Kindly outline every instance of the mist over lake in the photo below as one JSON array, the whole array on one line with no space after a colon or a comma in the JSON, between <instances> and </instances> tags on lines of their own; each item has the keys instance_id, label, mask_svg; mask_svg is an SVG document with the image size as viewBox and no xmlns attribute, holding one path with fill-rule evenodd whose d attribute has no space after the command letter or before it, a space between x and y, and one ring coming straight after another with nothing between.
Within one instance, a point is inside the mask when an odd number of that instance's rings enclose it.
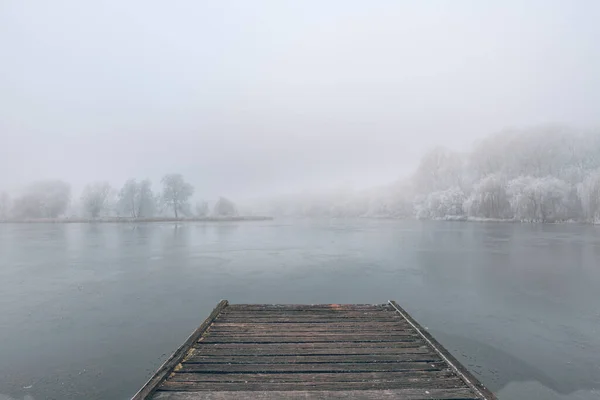
<instances>
[{"instance_id":1,"label":"mist over lake","mask_svg":"<svg viewBox=\"0 0 600 400\"><path fill-rule=\"evenodd\" d=\"M482 2L469 0L415 2L382 0L235 0L205 1L107 0L91 2L72 0L37 1L1 0L0 11L0 400L128 400L223 298L233 303L379 303L395 299L501 400L587 400L600 398L600 175L600 2L591 0Z\"/></svg>"}]
</instances>

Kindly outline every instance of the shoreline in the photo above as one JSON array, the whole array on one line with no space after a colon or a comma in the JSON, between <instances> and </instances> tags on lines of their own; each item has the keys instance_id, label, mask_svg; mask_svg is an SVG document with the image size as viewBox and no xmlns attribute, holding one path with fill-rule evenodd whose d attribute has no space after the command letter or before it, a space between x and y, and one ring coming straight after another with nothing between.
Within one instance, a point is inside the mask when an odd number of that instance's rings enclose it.
<instances>
[{"instance_id":1,"label":"shoreline","mask_svg":"<svg viewBox=\"0 0 600 400\"><path fill-rule=\"evenodd\" d=\"M576 220L558 220L550 221L530 220L508 219L492 218L470 217L459 216L455 217L447 216L449 217L431 218L421 218L411 217L405 218L383 217L360 217L358 218L385 220L403 220L426 221L460 222L479 223L489 223L512 224L532 224L555 225L571 224L590 225L595 226L600 225L600 222Z\"/></svg>"},{"instance_id":2,"label":"shoreline","mask_svg":"<svg viewBox=\"0 0 600 400\"><path fill-rule=\"evenodd\" d=\"M206 217L184 218L172 218L168 217L154 218L138 218L116 217L100 218L96 219L88 218L59 218L37 219L30 219L0 220L1 224L37 224L41 223L54 224L83 223L143 223L179 222L231 222L254 221L266 221L273 220L273 217L263 216L238 216L234 217Z\"/></svg>"},{"instance_id":3,"label":"shoreline","mask_svg":"<svg viewBox=\"0 0 600 400\"><path fill-rule=\"evenodd\" d=\"M0 219L0 224L57 224L84 223L88 224L105 223L127 223L131 224L142 223L156 223L175 222L179 223L200 222L241 222L264 221L272 221L276 217L266 216L237 216L233 217L204 217L182 218L164 217L146 218L111 217L94 219L90 218L58 218L36 219ZM425 221L465 222L474 223L528 224L542 224L546 225L567 224L576 224L598 226L600 222L570 220L560 221L526 221L514 219L503 219L489 218L467 217L462 216L458 217L432 218L401 217L381 216L360 216L358 217L323 217L331 219L349 219L382 220L397 221L402 220ZM300 217L300 219L314 219L314 217Z\"/></svg>"},{"instance_id":4,"label":"shoreline","mask_svg":"<svg viewBox=\"0 0 600 400\"><path fill-rule=\"evenodd\" d=\"M537 224L552 225L575 224L585 225L600 226L600 221L572 220L538 221L540 220L521 220L512 218L510 219L492 218L472 217L459 216L455 217L450 216L446 217L434 218L401 217L374 216L361 216L356 218L371 220L388 220L397 221L406 220L417 221L458 222L481 223L521 224Z\"/></svg>"}]
</instances>

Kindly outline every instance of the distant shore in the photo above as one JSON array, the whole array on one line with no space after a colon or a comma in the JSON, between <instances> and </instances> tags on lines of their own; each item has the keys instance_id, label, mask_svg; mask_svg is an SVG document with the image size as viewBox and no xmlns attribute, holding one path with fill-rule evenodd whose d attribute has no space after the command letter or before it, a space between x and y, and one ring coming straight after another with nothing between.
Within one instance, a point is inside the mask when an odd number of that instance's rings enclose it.
<instances>
[{"instance_id":1,"label":"distant shore","mask_svg":"<svg viewBox=\"0 0 600 400\"><path fill-rule=\"evenodd\" d=\"M583 220L576 220L572 219L566 220L548 220L544 221L538 220L521 220L513 218L487 218L479 217L457 216L451 216L432 218L400 217L374 216L367 217L361 217L359 218L382 220L402 220L425 221L435 221L458 222L483 223L495 223L518 224L572 224L595 225L600 225L600 220L595 221Z\"/></svg>"},{"instance_id":2,"label":"distant shore","mask_svg":"<svg viewBox=\"0 0 600 400\"><path fill-rule=\"evenodd\" d=\"M87 218L50 218L28 219L8 219L0 220L0 223L19 223L23 224L30 223L145 223L168 222L223 222L246 221L262 221L273 220L273 217L263 216L235 216L231 217L205 217L183 218L155 217L157 218L137 218L115 217L95 218L97 219Z\"/></svg>"}]
</instances>

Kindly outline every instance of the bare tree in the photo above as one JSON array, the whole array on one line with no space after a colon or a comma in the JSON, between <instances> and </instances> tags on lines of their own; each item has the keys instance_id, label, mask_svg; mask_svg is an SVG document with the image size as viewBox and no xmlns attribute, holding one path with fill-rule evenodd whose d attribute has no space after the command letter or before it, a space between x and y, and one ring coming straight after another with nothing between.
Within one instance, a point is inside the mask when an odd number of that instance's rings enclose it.
<instances>
[{"instance_id":1,"label":"bare tree","mask_svg":"<svg viewBox=\"0 0 600 400\"><path fill-rule=\"evenodd\" d=\"M182 174L169 174L164 176L161 181L163 185L163 190L162 199L166 206L172 209L176 218L178 218L180 213L190 209L188 201L194 191L193 186L184 181Z\"/></svg>"},{"instance_id":2,"label":"bare tree","mask_svg":"<svg viewBox=\"0 0 600 400\"><path fill-rule=\"evenodd\" d=\"M96 182L85 187L82 196L82 204L85 211L88 214L93 218L99 217L103 211L107 209L112 189L109 183L105 182Z\"/></svg>"}]
</instances>

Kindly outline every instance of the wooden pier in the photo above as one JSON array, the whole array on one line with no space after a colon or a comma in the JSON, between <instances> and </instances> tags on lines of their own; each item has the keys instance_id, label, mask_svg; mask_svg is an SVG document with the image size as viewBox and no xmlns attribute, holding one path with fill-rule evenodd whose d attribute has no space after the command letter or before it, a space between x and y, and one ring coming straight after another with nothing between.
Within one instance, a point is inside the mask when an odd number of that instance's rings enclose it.
<instances>
[{"instance_id":1,"label":"wooden pier","mask_svg":"<svg viewBox=\"0 0 600 400\"><path fill-rule=\"evenodd\" d=\"M160 368L132 400L262 399L393 399L422 400L426 399L497 400L494 396L424 329L393 301L382 305L230 305L222 300L202 324L188 339Z\"/></svg>"}]
</instances>

